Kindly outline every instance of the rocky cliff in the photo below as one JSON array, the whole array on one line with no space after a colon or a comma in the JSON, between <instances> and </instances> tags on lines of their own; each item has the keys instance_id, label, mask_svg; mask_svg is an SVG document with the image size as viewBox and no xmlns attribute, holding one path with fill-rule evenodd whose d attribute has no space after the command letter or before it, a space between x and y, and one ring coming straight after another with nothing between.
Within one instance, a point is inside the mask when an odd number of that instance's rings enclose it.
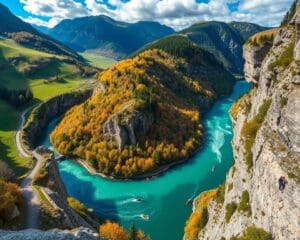
<instances>
[{"instance_id":1,"label":"rocky cliff","mask_svg":"<svg viewBox=\"0 0 300 240\"><path fill-rule=\"evenodd\" d=\"M300 228L299 224L300 208L300 170L299 166L300 156L300 64L299 60L300 28L300 4L298 3L296 13L288 25L280 29L273 42L272 46L254 46L247 44L244 48L244 56L246 60L245 71L247 80L254 83L253 89L235 103L231 110L234 127L234 137L232 142L234 150L235 163L228 174L224 186L218 188L218 202L216 197L207 205L208 217L205 222L205 226L199 231L198 239L226 240L233 239L274 239L278 240L285 239L300 239ZM281 176L285 177L287 181L284 190L280 191L278 185L278 181Z\"/></svg>"},{"instance_id":2,"label":"rocky cliff","mask_svg":"<svg viewBox=\"0 0 300 240\"><path fill-rule=\"evenodd\" d=\"M76 239L85 240L98 240L102 239L94 232L88 229L82 228L77 228L79 229L68 230L64 230L54 229L47 231L43 231L31 229L20 231L1 231L0 229L0 240L34 240L41 240L39 239L48 240L54 240L52 239L61 240L78 240Z\"/></svg>"},{"instance_id":3,"label":"rocky cliff","mask_svg":"<svg viewBox=\"0 0 300 240\"><path fill-rule=\"evenodd\" d=\"M24 144L28 149L32 150L35 146L37 141L49 123L50 121L66 112L67 110L76 105L81 103L91 96L93 90L85 90L81 91L76 91L60 95L53 98L47 101L42 103L34 109L26 123L26 124L22 130L22 140Z\"/></svg>"}]
</instances>

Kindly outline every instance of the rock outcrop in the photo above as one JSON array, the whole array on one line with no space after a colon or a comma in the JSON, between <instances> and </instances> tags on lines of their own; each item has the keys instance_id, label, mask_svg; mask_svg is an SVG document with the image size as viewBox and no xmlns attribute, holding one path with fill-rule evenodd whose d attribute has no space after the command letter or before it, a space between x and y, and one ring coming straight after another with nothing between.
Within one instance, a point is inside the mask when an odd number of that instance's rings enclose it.
<instances>
[{"instance_id":1,"label":"rock outcrop","mask_svg":"<svg viewBox=\"0 0 300 240\"><path fill-rule=\"evenodd\" d=\"M252 90L238 101L233 109L238 110L233 116L234 128L234 137L232 142L234 149L235 163L228 174L225 183L224 202L220 204L213 200L208 206L209 219L204 229L199 232L198 239L209 239L213 240L239 238L248 227L255 226L257 231L261 229L272 234L273 239L280 240L293 240L300 239L300 226L299 222L300 210L300 170L299 166L300 156L300 88L299 37L296 30L299 26L292 20L287 27L283 27L275 37L273 45L267 54L266 50L270 47L252 47L248 46L244 47L246 62L245 72L247 80L256 83ZM278 181L281 176L285 177L287 181L284 190L280 191L278 185ZM295 19L300 18L300 3L298 3Z\"/></svg>"},{"instance_id":2,"label":"rock outcrop","mask_svg":"<svg viewBox=\"0 0 300 240\"><path fill-rule=\"evenodd\" d=\"M153 122L153 117L150 112L140 111L136 111L129 113L127 110L129 109L123 109L122 111L114 115L108 119L105 123L103 127L103 134L107 137L113 137L116 141L118 145L119 150L123 149L124 145L136 145L138 136L145 135L149 130Z\"/></svg>"},{"instance_id":3,"label":"rock outcrop","mask_svg":"<svg viewBox=\"0 0 300 240\"><path fill-rule=\"evenodd\" d=\"M248 44L245 44L243 48L243 53L245 60L245 67L244 65L245 76L247 80L256 84L258 83L260 76L261 64L266 55L269 51L272 46L268 44L254 47Z\"/></svg>"},{"instance_id":4,"label":"rock outcrop","mask_svg":"<svg viewBox=\"0 0 300 240\"><path fill-rule=\"evenodd\" d=\"M64 113L69 109L74 106L81 103L87 99L92 95L92 90L84 90L82 91L76 91L60 95L53 98L47 101L42 103L34 109L30 116L29 120L27 122L22 131L22 139L24 143L28 149L33 150L36 144L36 142L42 134L48 124L52 120L56 117L58 117Z\"/></svg>"},{"instance_id":5,"label":"rock outcrop","mask_svg":"<svg viewBox=\"0 0 300 240\"><path fill-rule=\"evenodd\" d=\"M59 240L99 240L103 239L99 237L97 233L94 232L89 229L83 228L81 228L83 227L71 230L64 230L54 229L47 231L42 231L33 229L29 229L21 231L1 231L0 229L0 240L42 240L40 239L47 240L54 240L52 239Z\"/></svg>"}]
</instances>

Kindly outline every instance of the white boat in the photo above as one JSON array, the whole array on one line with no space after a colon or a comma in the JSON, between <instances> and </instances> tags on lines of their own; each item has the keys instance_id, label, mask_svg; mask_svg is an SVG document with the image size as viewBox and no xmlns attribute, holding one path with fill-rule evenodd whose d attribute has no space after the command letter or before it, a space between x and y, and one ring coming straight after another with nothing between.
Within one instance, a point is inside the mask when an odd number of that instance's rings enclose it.
<instances>
[{"instance_id":1,"label":"white boat","mask_svg":"<svg viewBox=\"0 0 300 240\"><path fill-rule=\"evenodd\" d=\"M145 220L149 220L149 215L144 214L140 214L140 217Z\"/></svg>"}]
</instances>

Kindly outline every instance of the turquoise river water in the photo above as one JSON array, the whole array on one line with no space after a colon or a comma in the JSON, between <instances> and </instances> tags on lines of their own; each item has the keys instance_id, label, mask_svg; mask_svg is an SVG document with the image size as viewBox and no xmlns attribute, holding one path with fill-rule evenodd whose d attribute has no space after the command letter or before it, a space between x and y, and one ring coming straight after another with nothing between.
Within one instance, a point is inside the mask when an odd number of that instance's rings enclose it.
<instances>
[{"instance_id":1,"label":"turquoise river water","mask_svg":"<svg viewBox=\"0 0 300 240\"><path fill-rule=\"evenodd\" d=\"M228 111L235 100L241 95L247 92L251 88L250 84L244 81L238 81L235 86L231 96L220 99L216 102L213 107L204 117L203 122L206 132L206 138L203 148L191 159L187 162L171 169L161 176L151 180L123 181L117 181L105 179L89 174L86 169L72 161L68 160L61 161L59 164L59 171L69 195L75 197L89 208L93 208L100 217L115 220L127 228L133 223L136 227L141 228L155 240L182 240L185 223L191 213L192 205L186 205L186 200L196 197L199 193L216 187L224 181L227 173L233 162L233 155L231 143L232 135L232 125ZM47 130L47 136L53 129L57 123L57 120L50 123ZM49 140L46 136L41 143L50 147ZM149 216L148 221L142 218L141 213ZM143 201L137 201L139 197ZM211 168L215 168L214 172Z\"/></svg>"}]
</instances>

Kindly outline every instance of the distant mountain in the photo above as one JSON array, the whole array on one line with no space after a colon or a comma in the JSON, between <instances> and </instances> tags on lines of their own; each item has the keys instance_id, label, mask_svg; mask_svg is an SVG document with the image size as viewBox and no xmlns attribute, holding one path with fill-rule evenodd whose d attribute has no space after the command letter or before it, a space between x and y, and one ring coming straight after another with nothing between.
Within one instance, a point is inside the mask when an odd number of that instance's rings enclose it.
<instances>
[{"instance_id":1,"label":"distant mountain","mask_svg":"<svg viewBox=\"0 0 300 240\"><path fill-rule=\"evenodd\" d=\"M122 58L137 50L146 44L170 34L174 33L173 29L155 22L148 22L144 21L135 23L128 23L116 21L104 15L92 16L72 19L70 20L64 20L48 32L50 36L64 43L71 48L77 51L94 50L106 56L113 57L116 59Z\"/></svg>"},{"instance_id":2,"label":"distant mountain","mask_svg":"<svg viewBox=\"0 0 300 240\"><path fill-rule=\"evenodd\" d=\"M40 32L46 34L48 34L49 28L47 27L37 25L33 24L31 24L31 26Z\"/></svg>"},{"instance_id":3,"label":"distant mountain","mask_svg":"<svg viewBox=\"0 0 300 240\"><path fill-rule=\"evenodd\" d=\"M245 42L246 41L247 41L249 37L253 35L258 32L260 32L271 28L261 26L256 24L245 22L230 22L229 25L235 29L241 35Z\"/></svg>"},{"instance_id":4,"label":"distant mountain","mask_svg":"<svg viewBox=\"0 0 300 240\"><path fill-rule=\"evenodd\" d=\"M3 36L11 38L16 41L16 42L25 46L31 48L41 51L47 52L53 54L63 55L77 60L82 60L82 57L69 48L62 45L62 44L55 40L40 32L33 27L29 24L23 21L19 18L12 14L8 8L0 3L0 36Z\"/></svg>"},{"instance_id":5,"label":"distant mountain","mask_svg":"<svg viewBox=\"0 0 300 240\"><path fill-rule=\"evenodd\" d=\"M248 38L252 35L258 32L269 29L255 24L242 22L234 22L228 23L212 21L213 22L204 22L195 24L188 28L179 32L178 34L182 34L203 48L214 54L216 58L220 60L228 70L235 74L242 74L243 72L244 60L242 56L242 49L243 45Z\"/></svg>"}]
</instances>

